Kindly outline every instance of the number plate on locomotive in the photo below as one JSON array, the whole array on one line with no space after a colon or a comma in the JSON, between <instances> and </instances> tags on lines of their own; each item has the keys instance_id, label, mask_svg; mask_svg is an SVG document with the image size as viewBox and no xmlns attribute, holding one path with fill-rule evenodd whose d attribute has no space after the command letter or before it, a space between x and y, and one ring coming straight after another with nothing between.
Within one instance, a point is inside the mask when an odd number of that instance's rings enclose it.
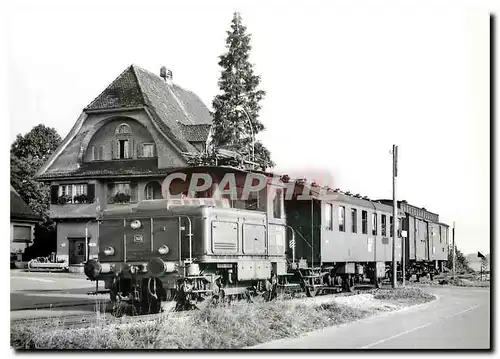
<instances>
[{"instance_id":1,"label":"number plate on locomotive","mask_svg":"<svg viewBox=\"0 0 500 359\"><path fill-rule=\"evenodd\" d=\"M143 243L143 236L141 235L134 235L133 240L134 243Z\"/></svg>"}]
</instances>

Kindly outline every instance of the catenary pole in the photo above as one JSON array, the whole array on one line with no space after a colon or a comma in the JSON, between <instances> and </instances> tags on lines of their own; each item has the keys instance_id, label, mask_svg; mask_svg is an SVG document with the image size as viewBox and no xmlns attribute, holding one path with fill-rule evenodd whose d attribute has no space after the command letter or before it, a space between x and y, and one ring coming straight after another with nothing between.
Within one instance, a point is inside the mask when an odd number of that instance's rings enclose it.
<instances>
[{"instance_id":1,"label":"catenary pole","mask_svg":"<svg viewBox=\"0 0 500 359\"><path fill-rule=\"evenodd\" d=\"M396 251L397 229L398 222L397 217L397 209L396 188L397 166L397 146L393 144L393 151L392 149L393 159L393 231L392 235L393 239L392 248L392 264L393 268L392 283L392 287L396 289L397 281L397 270Z\"/></svg>"}]
</instances>

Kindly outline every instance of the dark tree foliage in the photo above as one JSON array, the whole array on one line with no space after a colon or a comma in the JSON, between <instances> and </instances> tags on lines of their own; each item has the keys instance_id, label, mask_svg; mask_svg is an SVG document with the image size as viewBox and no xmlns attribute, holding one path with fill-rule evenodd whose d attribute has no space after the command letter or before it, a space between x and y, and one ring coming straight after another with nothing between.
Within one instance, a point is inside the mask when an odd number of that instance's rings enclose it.
<instances>
[{"instance_id":1,"label":"dark tree foliage","mask_svg":"<svg viewBox=\"0 0 500 359\"><path fill-rule=\"evenodd\" d=\"M468 273L473 271L469 264L469 262L465 255L455 246L456 252L456 272L459 273ZM453 252L451 248L448 253L448 259L447 266L451 271L453 267Z\"/></svg>"},{"instance_id":2,"label":"dark tree foliage","mask_svg":"<svg viewBox=\"0 0 500 359\"><path fill-rule=\"evenodd\" d=\"M246 33L246 28L242 23L240 13L234 13L231 25L231 30L227 31L226 47L228 51L220 56L219 64L222 68L221 75L218 83L220 92L213 100L214 131L211 146L213 150L220 148L230 148L242 154L247 160L252 160L252 129L255 136L264 129L264 125L258 120L260 108L260 101L265 97L265 91L259 89L260 77L254 74L253 65L249 61L251 35ZM255 142L255 160L261 168L273 167L269 152L261 142Z\"/></svg>"},{"instance_id":3,"label":"dark tree foliage","mask_svg":"<svg viewBox=\"0 0 500 359\"><path fill-rule=\"evenodd\" d=\"M11 184L19 194L23 200L27 203L34 212L42 216L43 222L35 226L35 243L25 251L27 257L46 255L55 250L56 240L55 225L48 217L49 213L50 199L49 186L37 181L34 177L38 170L51 155L61 142L61 138L55 129L40 124L23 136L19 134L11 146L11 159L10 163L11 177Z\"/></svg>"}]
</instances>

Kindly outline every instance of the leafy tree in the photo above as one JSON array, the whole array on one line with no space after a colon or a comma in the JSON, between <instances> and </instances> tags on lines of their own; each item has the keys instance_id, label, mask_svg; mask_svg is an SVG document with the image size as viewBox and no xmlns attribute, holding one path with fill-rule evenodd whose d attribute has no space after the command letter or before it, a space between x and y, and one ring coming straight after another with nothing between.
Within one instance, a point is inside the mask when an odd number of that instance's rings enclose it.
<instances>
[{"instance_id":1,"label":"leafy tree","mask_svg":"<svg viewBox=\"0 0 500 359\"><path fill-rule=\"evenodd\" d=\"M464 254L455 246L456 254L456 272L459 273L468 273L473 271L470 266L468 260ZM453 251L450 249L448 253L448 261L447 265L450 270L452 270L453 266Z\"/></svg>"},{"instance_id":2,"label":"leafy tree","mask_svg":"<svg viewBox=\"0 0 500 359\"><path fill-rule=\"evenodd\" d=\"M228 51L220 56L218 65L222 67L221 75L218 83L220 92L213 100L214 113L213 134L211 146L214 151L220 148L230 148L241 154L247 159L252 160L252 131L254 136L264 130L264 126L258 119L261 107L259 103L265 97L265 91L259 88L260 76L254 74L253 65L249 61L251 35L246 33L246 27L242 23L241 15L235 12L231 24L231 30L227 31L226 47ZM256 141L254 146L255 160L262 169L274 166L269 152L261 142Z\"/></svg>"},{"instance_id":3,"label":"leafy tree","mask_svg":"<svg viewBox=\"0 0 500 359\"><path fill-rule=\"evenodd\" d=\"M28 248L25 252L27 256L46 255L55 250L56 241L55 224L49 219L50 191L48 186L34 179L35 174L58 146L61 142L61 138L55 129L40 124L23 136L19 134L11 146L11 159L10 163L11 177L11 184L19 194L23 200L27 203L34 212L42 216L43 222L35 226L35 240L34 245Z\"/></svg>"},{"instance_id":4,"label":"leafy tree","mask_svg":"<svg viewBox=\"0 0 500 359\"><path fill-rule=\"evenodd\" d=\"M489 262L487 257L483 257L482 259L481 257L481 266L485 271L489 269L488 268Z\"/></svg>"}]
</instances>

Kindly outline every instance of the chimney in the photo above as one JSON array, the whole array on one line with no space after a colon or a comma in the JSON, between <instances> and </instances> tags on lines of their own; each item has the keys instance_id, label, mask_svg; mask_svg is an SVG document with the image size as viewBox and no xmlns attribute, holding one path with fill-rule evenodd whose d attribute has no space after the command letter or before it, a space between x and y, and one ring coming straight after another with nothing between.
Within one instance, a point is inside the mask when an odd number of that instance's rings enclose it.
<instances>
[{"instance_id":1,"label":"chimney","mask_svg":"<svg viewBox=\"0 0 500 359\"><path fill-rule=\"evenodd\" d=\"M167 84L172 85L173 81L172 71L167 69L165 66L162 66L160 70L160 77L162 77Z\"/></svg>"}]
</instances>

